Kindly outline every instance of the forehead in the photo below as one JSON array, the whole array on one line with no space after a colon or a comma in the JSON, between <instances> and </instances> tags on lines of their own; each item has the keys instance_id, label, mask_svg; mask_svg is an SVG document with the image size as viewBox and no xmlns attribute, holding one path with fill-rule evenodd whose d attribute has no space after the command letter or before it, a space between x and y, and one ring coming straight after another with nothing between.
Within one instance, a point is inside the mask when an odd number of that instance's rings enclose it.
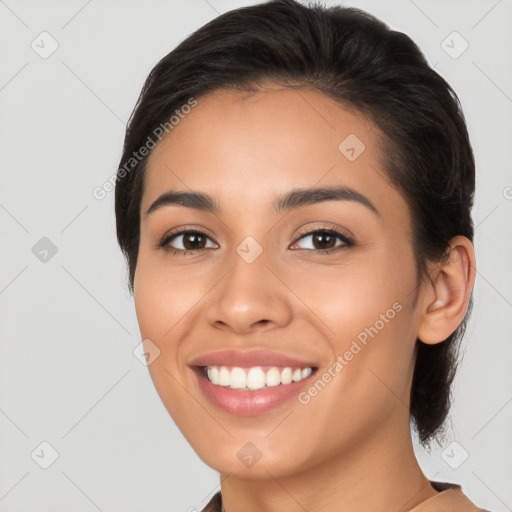
<instances>
[{"instance_id":1,"label":"forehead","mask_svg":"<svg viewBox=\"0 0 512 512\"><path fill-rule=\"evenodd\" d=\"M360 190L378 190L381 197L376 202L385 201L385 194L397 195L382 170L382 136L378 129L370 120L351 108L343 106L326 95L314 89L293 89L274 86L252 93L218 90L197 99L197 105L185 115L180 116L180 120L153 150L147 165L143 199L141 207L143 211L163 192L169 189L190 189L206 191L219 199L219 203L243 201L246 206L260 204L264 196L268 201L293 187L309 187L325 185L341 185Z\"/></svg>"}]
</instances>

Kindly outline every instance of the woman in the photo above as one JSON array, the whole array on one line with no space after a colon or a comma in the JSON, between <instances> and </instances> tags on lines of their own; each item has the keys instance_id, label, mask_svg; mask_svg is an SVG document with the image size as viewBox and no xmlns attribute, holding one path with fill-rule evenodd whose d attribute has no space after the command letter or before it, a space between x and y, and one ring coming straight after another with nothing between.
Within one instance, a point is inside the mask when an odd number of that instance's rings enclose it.
<instances>
[{"instance_id":1,"label":"woman","mask_svg":"<svg viewBox=\"0 0 512 512\"><path fill-rule=\"evenodd\" d=\"M279 0L228 12L199 29L159 62L149 75L129 124L116 185L117 238L129 265L129 279L151 376L166 409L202 460L221 474L221 489L203 511L290 511L371 510L378 511L479 510L455 484L428 481L418 465L411 440L411 422L424 445L440 433L447 415L458 346L471 308L475 269L471 212L475 181L473 153L456 93L427 63L414 42L366 13L352 8L307 7L292 0Z\"/></svg>"}]
</instances>

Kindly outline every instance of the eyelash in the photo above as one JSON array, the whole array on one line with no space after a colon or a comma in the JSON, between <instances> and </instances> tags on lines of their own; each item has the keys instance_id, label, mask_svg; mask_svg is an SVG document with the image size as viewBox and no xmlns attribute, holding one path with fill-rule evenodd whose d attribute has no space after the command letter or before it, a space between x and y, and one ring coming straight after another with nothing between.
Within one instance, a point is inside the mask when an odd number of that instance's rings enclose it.
<instances>
[{"instance_id":1,"label":"eyelash","mask_svg":"<svg viewBox=\"0 0 512 512\"><path fill-rule=\"evenodd\" d=\"M342 241L343 245L328 249L301 249L303 250L323 254L329 254L333 252L351 247L355 245L354 241L337 229L332 227L330 228L319 228L301 233L292 245L305 238L312 235L321 233L322 234L334 235ZM193 234L208 237L205 232L193 229L187 229L165 235L156 246L163 249L167 252L175 255L188 256L205 250L207 249L185 250L169 247L169 243L179 236L187 234Z\"/></svg>"}]
</instances>

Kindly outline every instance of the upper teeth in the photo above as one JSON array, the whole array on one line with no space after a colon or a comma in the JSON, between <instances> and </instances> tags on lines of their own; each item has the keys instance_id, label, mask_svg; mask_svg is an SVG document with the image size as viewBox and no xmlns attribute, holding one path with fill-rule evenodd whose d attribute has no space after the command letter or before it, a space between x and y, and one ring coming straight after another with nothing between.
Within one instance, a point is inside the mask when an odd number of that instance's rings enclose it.
<instances>
[{"instance_id":1,"label":"upper teeth","mask_svg":"<svg viewBox=\"0 0 512 512\"><path fill-rule=\"evenodd\" d=\"M312 368L299 368L283 367L285 368L271 367L265 372L261 367L244 368L238 367L229 368L225 366L207 366L207 372L208 378L213 384L223 386L228 386L233 389L244 389L255 390L260 389L266 386L275 386L281 384L289 384L293 381L298 381L307 377L312 373Z\"/></svg>"}]
</instances>

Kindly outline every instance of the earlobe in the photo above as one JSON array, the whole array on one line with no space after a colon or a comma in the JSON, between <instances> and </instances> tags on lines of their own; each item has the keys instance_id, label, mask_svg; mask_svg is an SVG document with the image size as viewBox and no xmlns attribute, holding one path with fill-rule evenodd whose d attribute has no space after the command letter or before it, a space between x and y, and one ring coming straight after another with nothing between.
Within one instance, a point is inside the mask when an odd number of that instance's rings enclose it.
<instances>
[{"instance_id":1,"label":"earlobe","mask_svg":"<svg viewBox=\"0 0 512 512\"><path fill-rule=\"evenodd\" d=\"M462 236L457 236L450 241L449 256L446 260L437 264L431 272L430 279L424 288L423 292L421 317L418 328L417 338L428 345L442 342L452 334L463 320L467 310L473 288L476 273L474 248L470 240Z\"/></svg>"}]
</instances>

